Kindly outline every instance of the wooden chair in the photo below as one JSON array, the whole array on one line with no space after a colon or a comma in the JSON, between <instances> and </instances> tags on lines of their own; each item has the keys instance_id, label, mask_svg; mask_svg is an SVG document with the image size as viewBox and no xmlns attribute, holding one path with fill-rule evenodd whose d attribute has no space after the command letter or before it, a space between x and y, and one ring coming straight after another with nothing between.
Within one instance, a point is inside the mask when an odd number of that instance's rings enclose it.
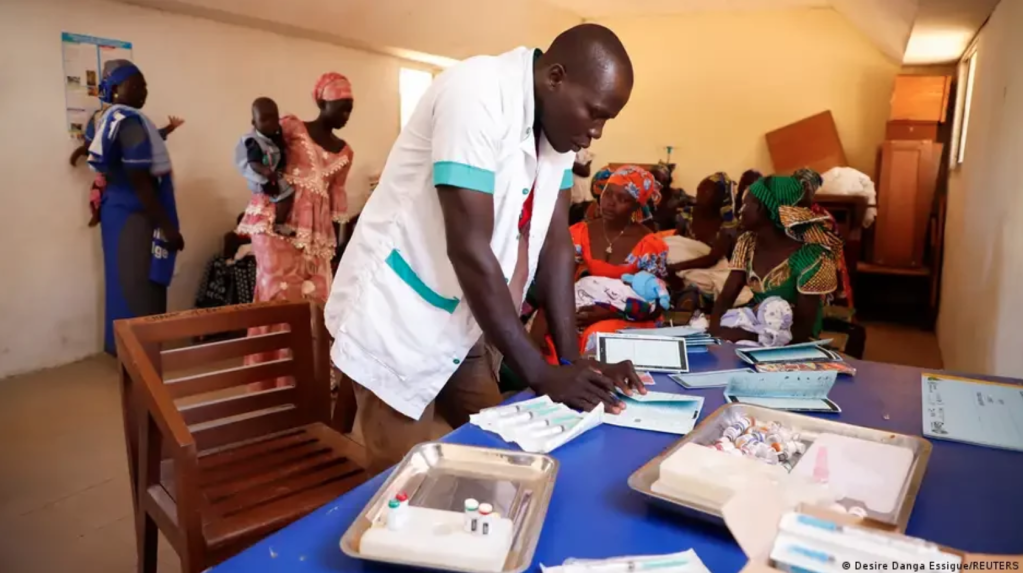
<instances>
[{"instance_id":1,"label":"wooden chair","mask_svg":"<svg viewBox=\"0 0 1023 573\"><path fill-rule=\"evenodd\" d=\"M121 364L126 440L132 484L135 489L139 572L156 573L158 528L179 554L184 573L198 573L240 551L257 540L299 518L368 479L360 447L330 428L329 341L322 324L322 314L304 303L266 303L177 313L120 321L115 324L119 360ZM180 347L198 336L271 325L287 326L259 336ZM287 349L279 359L243 366L242 357ZM252 392L251 384L283 379L293 380L293 385ZM185 371L185 375L166 376L173 371Z\"/></svg>"}]
</instances>

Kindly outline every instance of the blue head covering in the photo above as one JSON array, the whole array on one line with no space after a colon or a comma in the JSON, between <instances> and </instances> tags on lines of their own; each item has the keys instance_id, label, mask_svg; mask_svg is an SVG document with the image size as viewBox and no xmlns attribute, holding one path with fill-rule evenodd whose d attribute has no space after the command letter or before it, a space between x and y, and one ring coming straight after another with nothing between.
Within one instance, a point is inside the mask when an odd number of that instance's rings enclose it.
<instances>
[{"instance_id":1,"label":"blue head covering","mask_svg":"<svg viewBox=\"0 0 1023 573\"><path fill-rule=\"evenodd\" d=\"M118 86L133 76L141 73L138 67L127 60L114 60L107 63L104 67L103 79L101 81L99 87L99 99L103 102L109 104L113 103L113 96L115 91Z\"/></svg>"}]
</instances>

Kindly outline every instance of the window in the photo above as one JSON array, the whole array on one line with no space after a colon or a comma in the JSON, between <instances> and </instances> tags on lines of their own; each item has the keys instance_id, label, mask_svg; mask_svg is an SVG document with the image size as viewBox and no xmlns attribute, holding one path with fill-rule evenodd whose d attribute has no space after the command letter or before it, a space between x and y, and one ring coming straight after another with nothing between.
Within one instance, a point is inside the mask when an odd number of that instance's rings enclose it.
<instances>
[{"instance_id":1,"label":"window","mask_svg":"<svg viewBox=\"0 0 1023 573\"><path fill-rule=\"evenodd\" d=\"M399 78L400 104L400 125L403 129L411 117L420 99L429 87L433 80L433 73L426 71L409 68L401 68Z\"/></svg>"},{"instance_id":2,"label":"window","mask_svg":"<svg viewBox=\"0 0 1023 573\"><path fill-rule=\"evenodd\" d=\"M960 87L959 91L956 118L956 124L953 131L953 167L960 165L964 162L972 101L973 92L975 81L977 58L977 52L973 51L960 65Z\"/></svg>"}]
</instances>

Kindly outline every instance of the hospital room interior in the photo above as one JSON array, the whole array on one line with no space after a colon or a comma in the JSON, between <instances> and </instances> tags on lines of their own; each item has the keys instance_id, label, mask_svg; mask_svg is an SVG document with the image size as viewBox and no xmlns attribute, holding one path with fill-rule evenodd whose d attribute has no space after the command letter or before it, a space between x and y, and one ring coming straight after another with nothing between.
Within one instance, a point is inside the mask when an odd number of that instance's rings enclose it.
<instances>
[{"instance_id":1,"label":"hospital room interior","mask_svg":"<svg viewBox=\"0 0 1023 573\"><path fill-rule=\"evenodd\" d=\"M571 229L602 229L608 252L643 229L630 258L656 242L664 276L653 279L661 309L654 319L625 318L643 328L715 328L719 299L743 256L743 217L773 178L801 181L806 192L785 214L799 209L822 234L788 235L820 246L831 273L810 343L863 373L889 373L891 395L905 393L900 376L937 371L1001 380L1023 378L1023 309L1009 295L1023 291L1023 190L1018 172L1023 130L1023 0L260 0L2 0L0 4L1 110L9 138L3 158L8 205L0 263L6 286L0 310L0 571L15 573L100 573L270 570L229 561L286 524L249 531L234 517L154 518L156 538L139 526L200 484L179 482L164 489L159 449L204 434L219 448L245 436L208 427L213 412L238 414L230 400L256 390L273 407L284 390L245 372L239 352L218 376L193 371L218 349L249 339L254 353L275 350L274 337L296 345L290 357L263 367L267 376L307 376L315 388L294 397L325 417L324 444L346 443L349 490L372 478L364 448L368 434L390 430L362 424L351 382L332 365L321 312L334 275L359 276L344 248L360 236L359 215L386 181L392 147L436 79L472 57L548 47L561 32L588 22L617 34L631 59L634 78L630 100L588 148L576 152L571 174ZM118 91L115 79L126 69L145 73L147 135L160 132L148 161L172 160L177 232L153 234L153 261L165 247L175 254L158 293L111 294L111 284L123 278L131 216L121 221L109 206L118 184L99 167L112 160ZM251 187L252 153L278 145L258 131L257 119L271 105L284 129L310 119L301 145L287 140L285 161L324 178L333 211L308 224L299 188L292 217L267 215L267 204L283 210L286 199L264 199ZM320 248L327 282L289 282L260 265L266 234L289 235L299 248ZM620 229L599 225L604 190L639 172L653 177L656 193L636 196L641 208ZM740 319L763 324L752 339L799 342L798 324L768 325L759 288L744 287L728 313L749 309ZM548 351L554 329L527 293L521 322L538 350ZM337 98L349 104L343 122L331 126L341 147L314 151L315 130ZM184 555L203 534L241 542L197 565ZM304 308L263 306L268 289L301 288ZM505 399L527 389L508 360L499 365L499 387ZM579 309L581 330L617 313L590 302ZM270 322L291 323L287 333L245 322L243 304ZM430 440L439 440L458 428L437 411ZM271 166L263 180L284 183L304 176ZM896 413L874 409L865 425L883 428ZM200 390L216 391L213 406L194 405ZM116 321L110 309L126 305L132 321ZM323 504L310 502L287 520L294 522ZM171 422L147 413L171 404ZM143 231L141 257L150 260L149 231ZM187 338L192 351L159 344ZM811 291L801 272L794 269L802 295ZM267 415L267 434L286 428ZM635 277L628 295L645 297ZM382 322L400 311L379 308ZM667 391L668 377L650 388Z\"/></svg>"}]
</instances>

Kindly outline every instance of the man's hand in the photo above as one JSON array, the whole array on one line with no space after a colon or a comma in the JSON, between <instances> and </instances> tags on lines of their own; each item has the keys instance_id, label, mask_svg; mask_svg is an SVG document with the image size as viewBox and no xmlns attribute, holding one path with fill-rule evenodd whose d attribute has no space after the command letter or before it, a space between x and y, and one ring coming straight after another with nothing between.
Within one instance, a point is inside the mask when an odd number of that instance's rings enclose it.
<instances>
[{"instance_id":1,"label":"man's hand","mask_svg":"<svg viewBox=\"0 0 1023 573\"><path fill-rule=\"evenodd\" d=\"M185 123L185 120L177 116L168 116L168 124L165 129L166 133L169 134Z\"/></svg>"},{"instance_id":2,"label":"man's hand","mask_svg":"<svg viewBox=\"0 0 1023 573\"><path fill-rule=\"evenodd\" d=\"M604 363L589 359L580 359L576 364L585 363L593 369L600 371L606 377L612 380L616 387L628 396L632 396L635 391L641 394L646 394L647 390L635 369L631 361L624 361L619 363L613 364Z\"/></svg>"},{"instance_id":3,"label":"man's hand","mask_svg":"<svg viewBox=\"0 0 1023 573\"><path fill-rule=\"evenodd\" d=\"M553 401L562 403L576 410L589 411L602 402L609 413L618 414L624 409L624 405L615 395L615 381L603 374L589 361L579 361L571 366L549 367L537 382L530 384L538 395L548 395Z\"/></svg>"},{"instance_id":4,"label":"man's hand","mask_svg":"<svg viewBox=\"0 0 1023 573\"><path fill-rule=\"evenodd\" d=\"M585 328L603 320L610 320L617 316L614 311L603 307L595 306L587 306L576 311L576 323L578 328Z\"/></svg>"}]
</instances>

